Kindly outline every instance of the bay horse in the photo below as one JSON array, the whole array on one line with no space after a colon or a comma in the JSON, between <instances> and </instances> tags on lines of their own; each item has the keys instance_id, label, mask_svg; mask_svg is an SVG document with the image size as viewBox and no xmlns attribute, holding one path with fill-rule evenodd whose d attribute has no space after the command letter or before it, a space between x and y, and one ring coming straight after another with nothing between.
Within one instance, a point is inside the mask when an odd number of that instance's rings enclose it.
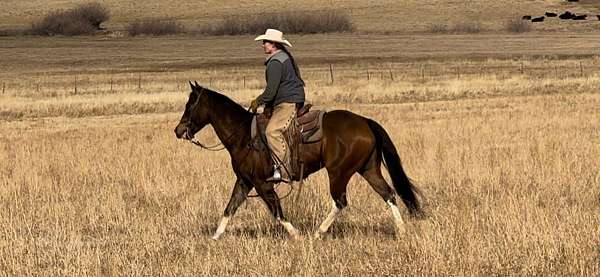
<instances>
[{"instance_id":1,"label":"bay horse","mask_svg":"<svg viewBox=\"0 0 600 277\"><path fill-rule=\"evenodd\" d=\"M405 233L404 222L396 203L394 190L388 185L381 172L381 163L387 166L396 192L407 207L411 215L421 215L421 210L416 189L403 170L396 148L384 128L375 121L345 110L334 110L326 113L323 118L323 139L319 142L303 145L300 155L304 163L304 171L302 176L307 177L325 166L329 179L330 194L333 200L331 211L315 233L317 238L322 236L329 228L340 211L348 205L346 195L347 185L351 177L356 173L361 174L390 207L397 233ZM230 153L233 170L237 178L229 201L217 229L212 238L216 240L223 234L230 219L245 200L253 187L267 205L268 209L277 222L283 226L293 239L299 238L299 232L285 217L273 184L265 180L274 173L271 158L266 150L259 150L252 146L251 129L251 122L254 115L226 96L190 82L191 91L182 116L174 131L178 139L192 140L197 132L207 125L211 125L224 147Z\"/></svg>"}]
</instances>

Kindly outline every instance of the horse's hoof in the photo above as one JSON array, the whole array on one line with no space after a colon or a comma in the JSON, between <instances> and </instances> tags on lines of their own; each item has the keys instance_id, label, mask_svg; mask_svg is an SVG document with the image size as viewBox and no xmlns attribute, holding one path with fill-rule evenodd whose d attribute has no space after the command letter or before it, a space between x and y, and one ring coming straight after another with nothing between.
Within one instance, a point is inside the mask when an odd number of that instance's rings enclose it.
<instances>
[{"instance_id":1,"label":"horse's hoof","mask_svg":"<svg viewBox=\"0 0 600 277\"><path fill-rule=\"evenodd\" d=\"M321 231L316 231L318 232L315 232L314 237L315 239L319 240L323 239L323 233L319 232Z\"/></svg>"},{"instance_id":2,"label":"horse's hoof","mask_svg":"<svg viewBox=\"0 0 600 277\"><path fill-rule=\"evenodd\" d=\"M220 237L221 234L216 233L216 235L215 233L212 237L212 240L217 241Z\"/></svg>"}]
</instances>

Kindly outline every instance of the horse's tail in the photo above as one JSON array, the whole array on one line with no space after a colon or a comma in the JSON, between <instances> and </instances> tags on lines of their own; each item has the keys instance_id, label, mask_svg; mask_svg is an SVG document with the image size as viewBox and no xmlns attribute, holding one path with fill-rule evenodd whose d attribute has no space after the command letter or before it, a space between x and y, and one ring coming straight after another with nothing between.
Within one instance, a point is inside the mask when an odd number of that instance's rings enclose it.
<instances>
[{"instance_id":1,"label":"horse's tail","mask_svg":"<svg viewBox=\"0 0 600 277\"><path fill-rule=\"evenodd\" d=\"M418 193L418 189L413 184L403 170L399 156L395 147L391 139L388 134L382 126L376 122L370 119L366 119L370 128L374 134L376 139L376 149L383 154L383 161L391 177L395 189L397 193L401 198L403 202L407 207L411 215L416 216L421 216L422 214L420 204L416 194Z\"/></svg>"}]
</instances>

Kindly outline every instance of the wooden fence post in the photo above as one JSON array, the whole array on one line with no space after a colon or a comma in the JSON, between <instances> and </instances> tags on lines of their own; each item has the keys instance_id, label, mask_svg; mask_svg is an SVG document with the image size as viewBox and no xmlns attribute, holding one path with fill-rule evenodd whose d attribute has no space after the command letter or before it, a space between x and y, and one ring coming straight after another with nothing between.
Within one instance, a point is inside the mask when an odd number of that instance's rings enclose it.
<instances>
[{"instance_id":1,"label":"wooden fence post","mask_svg":"<svg viewBox=\"0 0 600 277\"><path fill-rule=\"evenodd\" d=\"M368 67L366 71L367 75L367 80L370 81L370 73Z\"/></svg>"},{"instance_id":2,"label":"wooden fence post","mask_svg":"<svg viewBox=\"0 0 600 277\"><path fill-rule=\"evenodd\" d=\"M74 81L74 94L77 94L78 93L78 89L77 74L75 74Z\"/></svg>"},{"instance_id":3,"label":"wooden fence post","mask_svg":"<svg viewBox=\"0 0 600 277\"><path fill-rule=\"evenodd\" d=\"M581 60L580 63L580 76L583 77L583 64Z\"/></svg>"},{"instance_id":4,"label":"wooden fence post","mask_svg":"<svg viewBox=\"0 0 600 277\"><path fill-rule=\"evenodd\" d=\"M394 81L394 77L392 69L391 68L389 69L390 79L392 81Z\"/></svg>"},{"instance_id":5,"label":"wooden fence post","mask_svg":"<svg viewBox=\"0 0 600 277\"><path fill-rule=\"evenodd\" d=\"M141 73L138 78L138 90L141 90Z\"/></svg>"},{"instance_id":6,"label":"wooden fence post","mask_svg":"<svg viewBox=\"0 0 600 277\"><path fill-rule=\"evenodd\" d=\"M3 96L5 93L5 82L3 82L2 91Z\"/></svg>"},{"instance_id":7,"label":"wooden fence post","mask_svg":"<svg viewBox=\"0 0 600 277\"><path fill-rule=\"evenodd\" d=\"M520 68L521 74L524 74L524 64L522 61L521 64Z\"/></svg>"},{"instance_id":8,"label":"wooden fence post","mask_svg":"<svg viewBox=\"0 0 600 277\"><path fill-rule=\"evenodd\" d=\"M243 87L245 90L246 86L246 77L244 74L243 79Z\"/></svg>"},{"instance_id":9,"label":"wooden fence post","mask_svg":"<svg viewBox=\"0 0 600 277\"><path fill-rule=\"evenodd\" d=\"M111 75L110 82L110 93L113 93L113 79Z\"/></svg>"},{"instance_id":10,"label":"wooden fence post","mask_svg":"<svg viewBox=\"0 0 600 277\"><path fill-rule=\"evenodd\" d=\"M334 82L334 80L333 69L332 64L330 64L330 74L331 84L335 83Z\"/></svg>"}]
</instances>

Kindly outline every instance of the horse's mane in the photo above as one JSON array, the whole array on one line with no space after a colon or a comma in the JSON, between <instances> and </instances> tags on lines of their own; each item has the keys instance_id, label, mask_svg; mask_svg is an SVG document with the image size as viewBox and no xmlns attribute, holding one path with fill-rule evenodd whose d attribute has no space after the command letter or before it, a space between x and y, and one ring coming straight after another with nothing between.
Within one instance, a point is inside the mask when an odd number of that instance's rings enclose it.
<instances>
[{"instance_id":1,"label":"horse's mane","mask_svg":"<svg viewBox=\"0 0 600 277\"><path fill-rule=\"evenodd\" d=\"M210 104L214 107L218 108L219 111L228 112L234 113L241 118L249 117L251 114L243 107L239 104L234 101L227 96L221 93L205 88L204 89L210 96L211 102Z\"/></svg>"}]
</instances>

